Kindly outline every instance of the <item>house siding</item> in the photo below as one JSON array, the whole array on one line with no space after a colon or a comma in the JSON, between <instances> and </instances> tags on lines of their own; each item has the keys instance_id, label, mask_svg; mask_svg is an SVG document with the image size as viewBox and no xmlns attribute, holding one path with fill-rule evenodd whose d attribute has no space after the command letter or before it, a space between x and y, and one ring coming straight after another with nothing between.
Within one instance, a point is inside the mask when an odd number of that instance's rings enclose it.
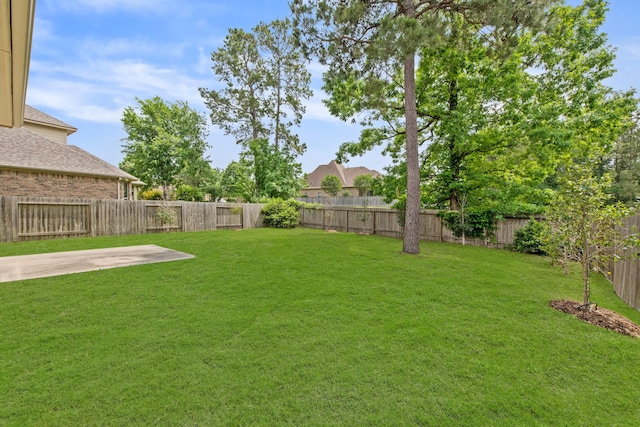
<instances>
[{"instance_id":1,"label":"house siding","mask_svg":"<svg viewBox=\"0 0 640 427\"><path fill-rule=\"evenodd\" d=\"M56 173L34 172L0 169L0 195L11 196L56 197L68 197L110 199L119 199L118 187L120 184L118 180L114 178L79 176Z\"/></svg>"},{"instance_id":2,"label":"house siding","mask_svg":"<svg viewBox=\"0 0 640 427\"><path fill-rule=\"evenodd\" d=\"M55 128L50 126L42 125L34 123L30 123L25 121L24 128L38 135L60 144L67 145L67 132L65 129Z\"/></svg>"}]
</instances>

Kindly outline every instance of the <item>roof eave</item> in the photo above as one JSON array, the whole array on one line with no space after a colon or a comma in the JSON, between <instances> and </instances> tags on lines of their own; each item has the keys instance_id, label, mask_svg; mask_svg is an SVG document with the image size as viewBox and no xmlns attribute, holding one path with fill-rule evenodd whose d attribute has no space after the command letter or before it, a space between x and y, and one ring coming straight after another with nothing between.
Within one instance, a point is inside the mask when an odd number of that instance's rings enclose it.
<instances>
[{"instance_id":1,"label":"roof eave","mask_svg":"<svg viewBox=\"0 0 640 427\"><path fill-rule=\"evenodd\" d=\"M0 80L0 126L7 127L19 127L23 125L32 40L36 0L0 0L0 68L2 76Z\"/></svg>"},{"instance_id":2,"label":"roof eave","mask_svg":"<svg viewBox=\"0 0 640 427\"><path fill-rule=\"evenodd\" d=\"M24 117L24 122L47 127L54 128L66 131L67 135L71 135L77 131L77 128L68 126L63 126L51 123L25 118Z\"/></svg>"},{"instance_id":3,"label":"roof eave","mask_svg":"<svg viewBox=\"0 0 640 427\"><path fill-rule=\"evenodd\" d=\"M129 177L121 175L112 174L106 174L83 172L68 170L37 168L22 166L4 165L0 165L0 169L7 170L12 170L32 172L54 173L78 176L93 177L109 178L128 181L134 183L139 182L139 179L135 177Z\"/></svg>"}]
</instances>

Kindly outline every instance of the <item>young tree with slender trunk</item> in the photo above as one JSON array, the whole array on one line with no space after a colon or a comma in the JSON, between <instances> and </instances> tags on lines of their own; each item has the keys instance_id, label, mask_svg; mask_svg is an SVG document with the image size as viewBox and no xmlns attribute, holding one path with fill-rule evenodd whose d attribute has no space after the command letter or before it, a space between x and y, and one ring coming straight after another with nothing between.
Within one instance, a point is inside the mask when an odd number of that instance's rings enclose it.
<instances>
[{"instance_id":1,"label":"young tree with slender trunk","mask_svg":"<svg viewBox=\"0 0 640 427\"><path fill-rule=\"evenodd\" d=\"M569 259L577 262L581 265L583 294L582 309L591 311L591 271L596 270L606 275L610 274L608 269L609 263L631 256L637 256L637 251L627 250L638 246L640 240L635 229L624 230L624 219L633 214L632 210L620 203L610 204L610 197L606 192L610 187L610 176L598 177L593 174L594 168L591 163L574 164L564 171L560 189L556 194L548 208L546 218L549 228L543 240L546 253L562 259L565 264ZM590 160L597 159L597 155Z\"/></svg>"}]
</instances>

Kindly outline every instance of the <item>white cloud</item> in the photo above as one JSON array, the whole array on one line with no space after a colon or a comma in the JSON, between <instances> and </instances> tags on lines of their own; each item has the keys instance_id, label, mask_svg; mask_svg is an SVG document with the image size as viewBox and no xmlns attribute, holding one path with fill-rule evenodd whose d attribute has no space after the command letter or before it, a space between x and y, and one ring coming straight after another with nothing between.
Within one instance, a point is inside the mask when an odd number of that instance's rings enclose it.
<instances>
[{"instance_id":1,"label":"white cloud","mask_svg":"<svg viewBox=\"0 0 640 427\"><path fill-rule=\"evenodd\" d=\"M123 106L119 105L110 107L98 105L92 103L95 97L95 88L93 85L63 81L49 80L39 80L30 85L28 91L28 103L47 108L64 112L66 116L99 123L119 123L122 112Z\"/></svg>"},{"instance_id":2,"label":"white cloud","mask_svg":"<svg viewBox=\"0 0 640 427\"><path fill-rule=\"evenodd\" d=\"M101 60L87 63L67 63L63 65L51 66L45 63L37 62L32 63L32 77L29 83L28 102L65 111L69 116L102 123L118 123L125 105L133 105L135 97L143 99L159 96L170 102L178 100L186 101L195 108L202 109L202 100L197 89L206 83L171 69L159 67L146 63L132 60L112 61Z\"/></svg>"}]
</instances>

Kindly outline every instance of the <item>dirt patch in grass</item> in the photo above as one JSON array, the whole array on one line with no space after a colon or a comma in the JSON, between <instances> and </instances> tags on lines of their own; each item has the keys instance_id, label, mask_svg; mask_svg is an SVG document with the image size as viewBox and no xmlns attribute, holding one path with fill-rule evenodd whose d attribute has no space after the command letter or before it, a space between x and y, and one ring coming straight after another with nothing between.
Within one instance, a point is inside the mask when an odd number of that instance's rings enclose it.
<instances>
[{"instance_id":1,"label":"dirt patch in grass","mask_svg":"<svg viewBox=\"0 0 640 427\"><path fill-rule=\"evenodd\" d=\"M550 306L557 310L570 314L588 323L614 331L618 333L634 337L640 338L640 326L623 316L613 311L593 305L590 311L586 310L580 303L572 300L554 300L550 302Z\"/></svg>"}]
</instances>

